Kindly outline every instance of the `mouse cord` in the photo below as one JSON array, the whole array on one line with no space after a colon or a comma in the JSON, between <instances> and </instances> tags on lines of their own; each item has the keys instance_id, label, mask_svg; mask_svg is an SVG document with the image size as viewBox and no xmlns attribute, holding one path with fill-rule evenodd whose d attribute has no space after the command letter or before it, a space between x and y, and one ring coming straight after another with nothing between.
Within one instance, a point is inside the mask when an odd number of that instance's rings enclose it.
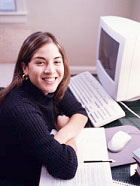
<instances>
[{"instance_id":1,"label":"mouse cord","mask_svg":"<svg viewBox=\"0 0 140 186\"><path fill-rule=\"evenodd\" d=\"M124 103L122 101L118 102L120 103L128 110L133 114L140 119L140 116L131 109Z\"/></svg>"}]
</instances>

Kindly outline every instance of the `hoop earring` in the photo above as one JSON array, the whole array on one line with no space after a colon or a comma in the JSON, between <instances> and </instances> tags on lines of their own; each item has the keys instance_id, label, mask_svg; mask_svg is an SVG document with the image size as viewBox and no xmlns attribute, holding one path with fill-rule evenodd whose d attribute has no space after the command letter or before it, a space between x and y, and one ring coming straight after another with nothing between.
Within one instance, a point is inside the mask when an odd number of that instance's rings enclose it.
<instances>
[{"instance_id":1,"label":"hoop earring","mask_svg":"<svg viewBox=\"0 0 140 186\"><path fill-rule=\"evenodd\" d=\"M28 76L24 74L22 76L23 81L24 80L28 80Z\"/></svg>"}]
</instances>

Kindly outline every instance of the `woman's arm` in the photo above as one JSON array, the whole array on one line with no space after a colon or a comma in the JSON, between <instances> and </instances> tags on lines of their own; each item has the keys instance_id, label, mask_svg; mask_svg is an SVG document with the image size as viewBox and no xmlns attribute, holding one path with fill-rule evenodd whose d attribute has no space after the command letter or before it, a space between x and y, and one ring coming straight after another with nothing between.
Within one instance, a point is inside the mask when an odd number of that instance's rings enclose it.
<instances>
[{"instance_id":1,"label":"woman's arm","mask_svg":"<svg viewBox=\"0 0 140 186\"><path fill-rule=\"evenodd\" d=\"M47 123L42 116L41 112L36 108L32 106L32 104L23 103L21 109L21 104L17 106L13 106L13 108L8 115L9 118L9 116L13 118L14 124L18 127L17 129L21 144L23 153L28 154L29 157L32 157L40 162L40 163L45 165L48 171L52 176L57 177L63 179L69 179L73 178L76 172L77 168L77 158L74 147L75 143L75 142L71 140L66 143L68 145L62 144L55 140L53 135L50 135L49 131L48 130Z\"/></svg>"},{"instance_id":2,"label":"woman's arm","mask_svg":"<svg viewBox=\"0 0 140 186\"><path fill-rule=\"evenodd\" d=\"M70 140L66 142L66 146L67 145L71 146L74 150L77 156L77 152L76 139L75 138L71 138Z\"/></svg>"},{"instance_id":3,"label":"woman's arm","mask_svg":"<svg viewBox=\"0 0 140 186\"><path fill-rule=\"evenodd\" d=\"M69 117L66 118L65 116L58 116L59 119L57 123L56 128L58 131L56 135L55 134L55 138L60 144L65 143L71 139L76 137L85 126L85 123L86 125L88 119L87 114L85 110L82 106L81 103L78 102L71 92L69 88L68 88L64 96L59 105L59 109L60 113L64 113L63 114Z\"/></svg>"},{"instance_id":4,"label":"woman's arm","mask_svg":"<svg viewBox=\"0 0 140 186\"><path fill-rule=\"evenodd\" d=\"M88 119L87 116L78 113L73 115L69 118L69 120L65 118L64 119L63 121L63 118L60 119L62 120L57 123L59 124L56 124L56 128L59 130L56 134L54 138L60 143L62 144L62 143L66 144L69 140L75 137L80 133L81 129L83 129L85 127L85 123L86 124ZM64 122L65 119L66 122Z\"/></svg>"}]
</instances>

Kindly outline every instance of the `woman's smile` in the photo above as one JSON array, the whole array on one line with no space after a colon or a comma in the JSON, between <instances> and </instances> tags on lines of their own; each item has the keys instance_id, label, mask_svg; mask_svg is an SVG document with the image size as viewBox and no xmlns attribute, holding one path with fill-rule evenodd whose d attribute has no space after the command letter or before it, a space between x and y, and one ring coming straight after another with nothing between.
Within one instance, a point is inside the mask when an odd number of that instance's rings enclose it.
<instances>
[{"instance_id":1,"label":"woman's smile","mask_svg":"<svg viewBox=\"0 0 140 186\"><path fill-rule=\"evenodd\" d=\"M42 79L47 82L54 83L55 83L56 77L43 77Z\"/></svg>"}]
</instances>

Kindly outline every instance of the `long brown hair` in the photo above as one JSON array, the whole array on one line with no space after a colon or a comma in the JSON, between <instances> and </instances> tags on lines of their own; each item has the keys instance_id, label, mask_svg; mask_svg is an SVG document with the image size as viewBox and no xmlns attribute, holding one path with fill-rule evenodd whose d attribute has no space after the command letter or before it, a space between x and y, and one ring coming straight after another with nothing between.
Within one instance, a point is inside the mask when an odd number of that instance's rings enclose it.
<instances>
[{"instance_id":1,"label":"long brown hair","mask_svg":"<svg viewBox=\"0 0 140 186\"><path fill-rule=\"evenodd\" d=\"M45 44L54 43L57 47L59 51L62 56L63 61L64 65L64 76L55 93L54 100L56 106L63 97L68 85L70 78L70 73L67 61L66 55L64 49L57 40L54 35L48 32L36 32L27 37L27 38L23 43L19 52L19 53L15 67L12 81L11 82L8 87L7 87L0 91L0 103L2 103L6 96L14 87L18 87L22 85L23 81L23 74L22 63L24 62L27 67L28 65L28 64L31 60L33 56L39 48L40 48Z\"/></svg>"}]
</instances>

